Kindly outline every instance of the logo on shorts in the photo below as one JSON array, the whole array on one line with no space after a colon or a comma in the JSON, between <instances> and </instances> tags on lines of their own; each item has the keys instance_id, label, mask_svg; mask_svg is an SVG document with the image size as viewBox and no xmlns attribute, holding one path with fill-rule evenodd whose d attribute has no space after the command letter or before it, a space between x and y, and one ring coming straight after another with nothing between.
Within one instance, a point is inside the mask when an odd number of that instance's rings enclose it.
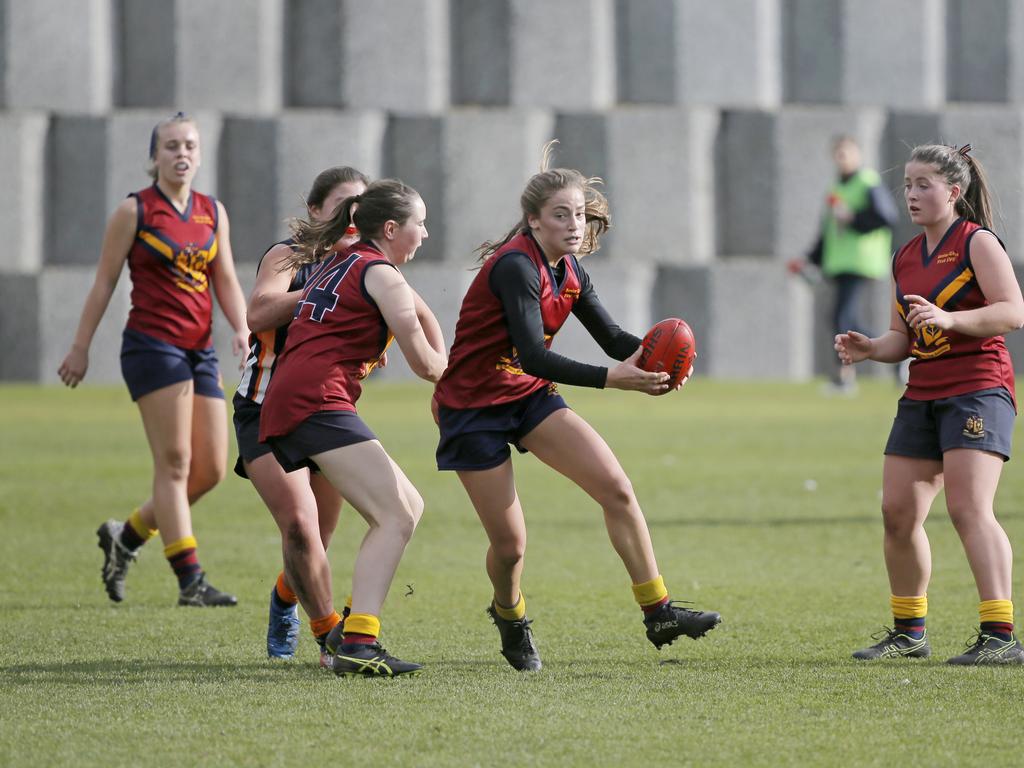
<instances>
[{"instance_id":1,"label":"logo on shorts","mask_svg":"<svg viewBox=\"0 0 1024 768\"><path fill-rule=\"evenodd\" d=\"M962 434L966 437L974 439L979 439L985 437L983 418L978 415L972 415L967 417Z\"/></svg>"},{"instance_id":2,"label":"logo on shorts","mask_svg":"<svg viewBox=\"0 0 1024 768\"><path fill-rule=\"evenodd\" d=\"M547 393L549 396L554 395L559 395L558 387L557 383L553 382L549 382L547 389Z\"/></svg>"}]
</instances>

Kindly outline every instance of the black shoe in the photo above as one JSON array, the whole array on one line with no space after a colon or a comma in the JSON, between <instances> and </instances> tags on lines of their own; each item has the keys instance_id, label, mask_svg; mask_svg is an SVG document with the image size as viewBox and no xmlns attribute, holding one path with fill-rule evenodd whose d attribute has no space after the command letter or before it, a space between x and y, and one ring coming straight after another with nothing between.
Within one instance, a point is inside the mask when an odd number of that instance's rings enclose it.
<instances>
[{"instance_id":1,"label":"black shoe","mask_svg":"<svg viewBox=\"0 0 1024 768\"><path fill-rule=\"evenodd\" d=\"M927 638L926 630L920 638L914 638L896 629L884 628L881 632L875 634L871 638L877 641L874 645L854 652L851 657L860 660L875 660L885 658L926 658L930 656L931 651Z\"/></svg>"},{"instance_id":2,"label":"black shoe","mask_svg":"<svg viewBox=\"0 0 1024 768\"><path fill-rule=\"evenodd\" d=\"M502 644L502 654L513 668L522 671L534 671L542 669L542 663L532 637L532 632L530 628L531 621L524 617L518 620L508 620L501 617L497 612L492 604L486 610L499 631Z\"/></svg>"},{"instance_id":3,"label":"black shoe","mask_svg":"<svg viewBox=\"0 0 1024 768\"><path fill-rule=\"evenodd\" d=\"M124 597L124 589L125 579L128 567L137 557L137 552L128 549L121 544L120 537L124 524L111 518L97 529L98 545L104 553L104 561L102 569L102 577L109 599L115 602L121 602Z\"/></svg>"},{"instance_id":4,"label":"black shoe","mask_svg":"<svg viewBox=\"0 0 1024 768\"><path fill-rule=\"evenodd\" d=\"M1024 664L1024 648L1015 636L1011 636L1009 640L1004 640L993 634L979 631L975 638L969 641L967 651L946 661L950 664L959 665Z\"/></svg>"},{"instance_id":5,"label":"black shoe","mask_svg":"<svg viewBox=\"0 0 1024 768\"><path fill-rule=\"evenodd\" d=\"M420 664L403 661L391 655L376 642L371 644L344 644L339 647L333 659L333 670L337 676L364 677L392 677L403 674L414 673L423 668Z\"/></svg>"},{"instance_id":6,"label":"black shoe","mask_svg":"<svg viewBox=\"0 0 1024 768\"><path fill-rule=\"evenodd\" d=\"M700 638L722 621L718 612L704 612L681 607L678 601L671 601L663 605L653 613L644 618L647 638L660 650L663 645L670 644L682 634L695 639Z\"/></svg>"},{"instance_id":7,"label":"black shoe","mask_svg":"<svg viewBox=\"0 0 1024 768\"><path fill-rule=\"evenodd\" d=\"M207 581L205 572L202 572L196 580L180 591L178 603L179 606L194 606L198 607L217 606L234 606L238 603L235 596L219 591Z\"/></svg>"}]
</instances>

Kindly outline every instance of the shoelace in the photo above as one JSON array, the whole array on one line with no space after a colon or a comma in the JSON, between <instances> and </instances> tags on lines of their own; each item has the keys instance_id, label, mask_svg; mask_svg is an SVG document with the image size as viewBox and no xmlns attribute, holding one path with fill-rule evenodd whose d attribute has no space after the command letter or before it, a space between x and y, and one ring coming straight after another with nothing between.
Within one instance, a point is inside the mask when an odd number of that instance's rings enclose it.
<instances>
[{"instance_id":1,"label":"shoelace","mask_svg":"<svg viewBox=\"0 0 1024 768\"><path fill-rule=\"evenodd\" d=\"M679 600L671 600L665 604L667 608L688 614L699 615L703 613L702 611L690 609L682 606L687 605L693 605L693 601Z\"/></svg>"},{"instance_id":2,"label":"shoelace","mask_svg":"<svg viewBox=\"0 0 1024 768\"><path fill-rule=\"evenodd\" d=\"M513 622L512 626L522 631L519 646L520 650L533 653L534 649L531 631L529 628L533 621L525 618L521 620Z\"/></svg>"},{"instance_id":3,"label":"shoelace","mask_svg":"<svg viewBox=\"0 0 1024 768\"><path fill-rule=\"evenodd\" d=\"M885 642L891 639L900 633L895 628L883 626L879 631L872 634L871 637L877 643Z\"/></svg>"},{"instance_id":4,"label":"shoelace","mask_svg":"<svg viewBox=\"0 0 1024 768\"><path fill-rule=\"evenodd\" d=\"M966 650L973 650L981 647L991 638L991 634L978 630L972 638L968 640L965 646Z\"/></svg>"}]
</instances>

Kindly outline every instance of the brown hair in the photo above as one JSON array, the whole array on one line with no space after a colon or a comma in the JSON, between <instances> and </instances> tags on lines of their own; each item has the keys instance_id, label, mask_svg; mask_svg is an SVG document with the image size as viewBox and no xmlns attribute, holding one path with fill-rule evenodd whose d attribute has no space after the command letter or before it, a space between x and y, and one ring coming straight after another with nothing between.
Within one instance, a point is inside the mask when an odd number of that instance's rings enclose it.
<instances>
[{"instance_id":1,"label":"brown hair","mask_svg":"<svg viewBox=\"0 0 1024 768\"><path fill-rule=\"evenodd\" d=\"M153 128L151 132L149 148L149 157L150 163L146 172L154 181L158 179L158 174L155 162L158 146L160 129L174 123L191 123L196 126L198 132L198 126L192 117L181 111L175 114L158 122Z\"/></svg>"},{"instance_id":2,"label":"brown hair","mask_svg":"<svg viewBox=\"0 0 1024 768\"><path fill-rule=\"evenodd\" d=\"M970 144L959 148L940 144L917 145L911 152L910 161L932 165L950 186L955 185L960 187L961 192L955 204L955 210L958 215L989 229L993 229L993 219L989 187L986 175L981 165L970 153Z\"/></svg>"},{"instance_id":3,"label":"brown hair","mask_svg":"<svg viewBox=\"0 0 1024 768\"><path fill-rule=\"evenodd\" d=\"M521 219L502 239L482 243L476 250L480 262L484 261L517 235L529 228L528 218L539 216L541 210L553 194L567 187L577 187L584 193L585 203L586 229L578 255L581 258L598 250L600 246L599 239L611 226L609 207L607 199L596 187L604 182L598 177L587 177L577 170L561 168L548 169L557 140L550 140L543 148L540 171L530 178L520 198Z\"/></svg>"},{"instance_id":4,"label":"brown hair","mask_svg":"<svg viewBox=\"0 0 1024 768\"><path fill-rule=\"evenodd\" d=\"M387 220L393 220L400 225L405 223L413 213L414 204L420 197L416 190L396 179L385 179L371 182L362 194L346 198L330 218L317 223L310 218L292 219L291 226L293 240L292 255L282 267L282 271L297 268L305 264L319 262L338 240L345 235L350 224L354 224L364 238L379 237Z\"/></svg>"},{"instance_id":5,"label":"brown hair","mask_svg":"<svg viewBox=\"0 0 1024 768\"><path fill-rule=\"evenodd\" d=\"M370 179L357 169L347 166L337 166L325 170L317 175L305 200L307 207L321 207L328 196L337 186L343 183L352 183L357 182L362 183L364 187L369 187Z\"/></svg>"}]
</instances>

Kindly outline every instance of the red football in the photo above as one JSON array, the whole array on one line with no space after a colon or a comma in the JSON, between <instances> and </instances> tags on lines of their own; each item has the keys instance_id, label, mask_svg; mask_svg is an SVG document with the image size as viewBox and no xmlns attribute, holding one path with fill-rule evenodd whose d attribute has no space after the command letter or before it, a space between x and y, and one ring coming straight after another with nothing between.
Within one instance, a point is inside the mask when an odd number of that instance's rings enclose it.
<instances>
[{"instance_id":1,"label":"red football","mask_svg":"<svg viewBox=\"0 0 1024 768\"><path fill-rule=\"evenodd\" d=\"M669 392L687 375L696 357L696 344L692 331L686 322L677 318L668 318L657 323L644 337L642 343L642 351L638 361L639 367L647 371L658 372L670 373Z\"/></svg>"}]
</instances>

